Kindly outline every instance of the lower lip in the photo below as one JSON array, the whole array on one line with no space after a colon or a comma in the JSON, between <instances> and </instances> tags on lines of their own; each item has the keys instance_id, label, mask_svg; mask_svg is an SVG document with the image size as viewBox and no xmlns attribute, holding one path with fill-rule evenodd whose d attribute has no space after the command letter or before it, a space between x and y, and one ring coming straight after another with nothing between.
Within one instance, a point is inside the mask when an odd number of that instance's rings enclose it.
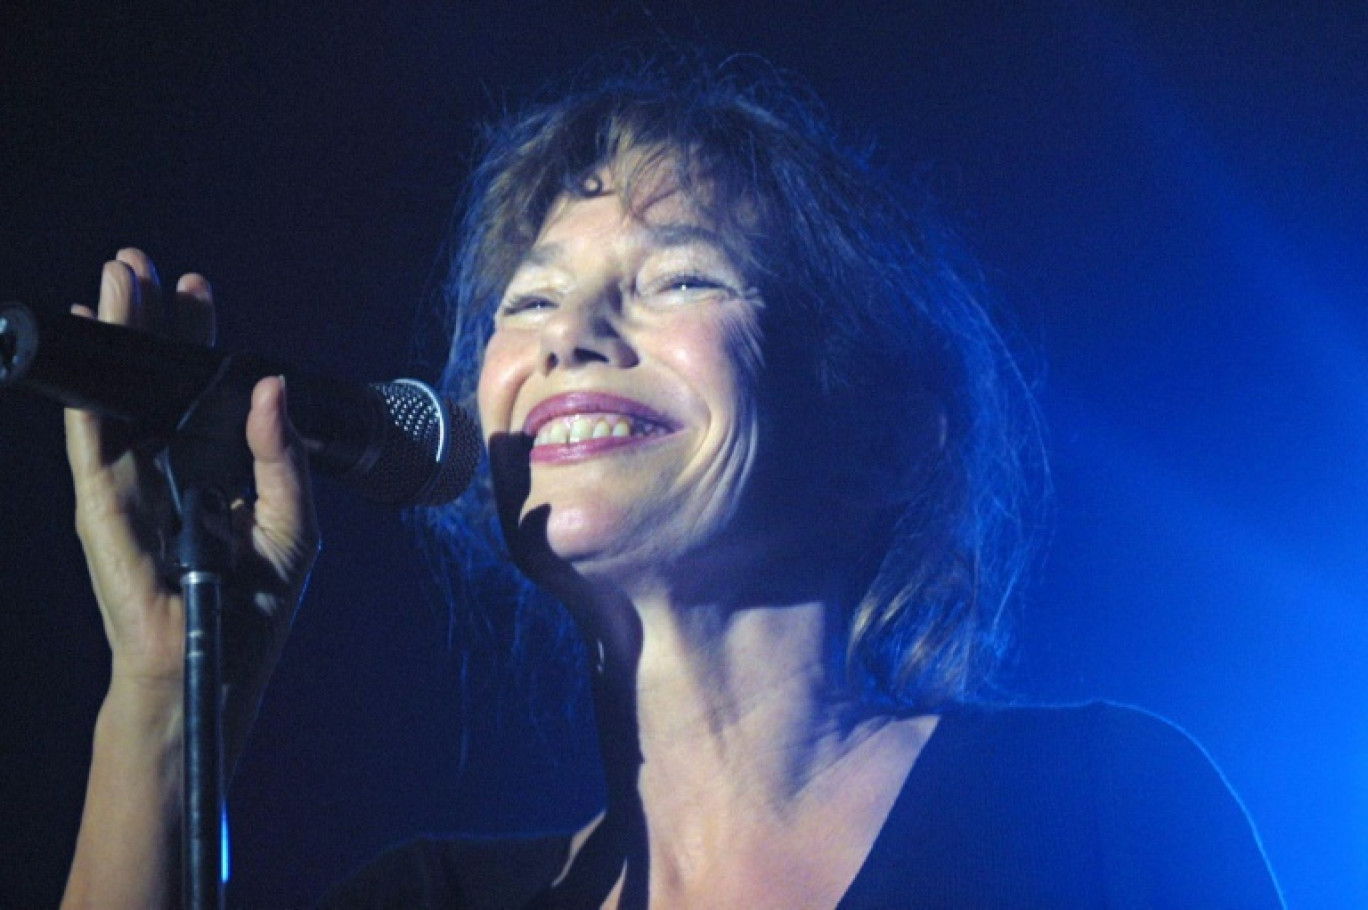
<instances>
[{"instance_id":1,"label":"lower lip","mask_svg":"<svg viewBox=\"0 0 1368 910\"><path fill-rule=\"evenodd\" d=\"M549 444L533 447L530 452L530 462L540 464L568 463L586 460L610 453L615 453L651 445L667 438L671 434L659 434L648 436L604 437L571 443Z\"/></svg>"}]
</instances>

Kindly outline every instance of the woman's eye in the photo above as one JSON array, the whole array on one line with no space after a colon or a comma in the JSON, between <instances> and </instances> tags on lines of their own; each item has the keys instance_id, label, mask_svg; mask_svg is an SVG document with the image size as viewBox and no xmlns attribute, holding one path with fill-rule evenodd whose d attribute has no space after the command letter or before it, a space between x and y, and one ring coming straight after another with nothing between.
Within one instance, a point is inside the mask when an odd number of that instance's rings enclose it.
<instances>
[{"instance_id":1,"label":"woman's eye","mask_svg":"<svg viewBox=\"0 0 1368 910\"><path fill-rule=\"evenodd\" d=\"M670 286L671 290L690 291L721 288L721 284L713 280L698 276L682 276L671 279Z\"/></svg>"},{"instance_id":2,"label":"woman's eye","mask_svg":"<svg viewBox=\"0 0 1368 910\"><path fill-rule=\"evenodd\" d=\"M680 300L689 300L718 295L729 290L725 283L717 279L695 274L683 274L669 277L655 283L651 291L651 296Z\"/></svg>"},{"instance_id":3,"label":"woman's eye","mask_svg":"<svg viewBox=\"0 0 1368 910\"><path fill-rule=\"evenodd\" d=\"M504 302L499 309L499 316L510 316L537 310L553 308L554 304L546 297L535 295L514 296Z\"/></svg>"}]
</instances>

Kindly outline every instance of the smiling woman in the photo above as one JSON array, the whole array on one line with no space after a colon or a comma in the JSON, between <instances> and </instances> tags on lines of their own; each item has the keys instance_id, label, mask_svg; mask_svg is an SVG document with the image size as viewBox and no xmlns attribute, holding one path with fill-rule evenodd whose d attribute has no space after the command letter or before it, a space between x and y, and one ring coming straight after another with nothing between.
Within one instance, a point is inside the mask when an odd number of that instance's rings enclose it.
<instances>
[{"instance_id":1,"label":"smiling woman","mask_svg":"<svg viewBox=\"0 0 1368 910\"><path fill-rule=\"evenodd\" d=\"M625 210L612 169L594 179L595 195L558 204L510 282L485 351L478 392L481 421L487 436L520 434L534 440L529 458L494 462L496 489L514 485L499 472L529 472L530 489L512 514L501 514L504 534L518 553L543 541L522 541L526 516L545 508L547 520L529 533L545 535L545 547L589 578L607 571L630 592L645 586L679 587L663 554L689 555L725 527L746 484L758 445L755 403L760 302L731 258L711 239L678 189L652 189L652 200L637 213ZM609 421L621 428L614 437Z\"/></svg>"},{"instance_id":2,"label":"smiling woman","mask_svg":"<svg viewBox=\"0 0 1368 910\"><path fill-rule=\"evenodd\" d=\"M855 601L846 605L847 664L866 695L903 710L962 699L983 686L1005 643L1005 608L1039 526L1040 441L1025 384L969 285L953 268L949 236L929 219L911 220L866 166L844 149L807 102L770 71L749 75L736 63L722 69L646 67L496 126L474 184L448 292L455 338L443 384L454 397L484 411L476 392L498 370L516 328L531 321L557 332L572 322L557 306L576 311L586 294L600 310L591 322L608 356L637 356L614 325L624 319L627 334L648 328L692 368L699 353L731 361L742 395L768 429L768 445L749 439L745 455L770 459L757 483L804 497L785 507L828 518L822 553L838 554ZM464 554L476 548L497 563L502 552L488 488L477 485L473 494L433 520ZM863 528L834 527L828 519L855 506L864 514ZM692 354L687 350L690 326L719 335ZM643 382L654 366L616 373L618 384ZM769 518L760 532L793 523Z\"/></svg>"},{"instance_id":3,"label":"smiling woman","mask_svg":"<svg viewBox=\"0 0 1368 910\"><path fill-rule=\"evenodd\" d=\"M493 130L473 183L449 286L453 337L444 386L478 410L490 457L483 478L460 503L426 514L460 564L481 552L488 565L523 577L584 641L608 800L580 829L512 838L427 840L394 849L324 899L324 907L594 908L1277 907L1281 902L1246 816L1202 751L1176 729L1143 712L1100 704L1062 709L990 704L990 673L1004 646L1004 616L1038 525L1039 438L1025 385L934 223L906 216L888 187L773 73L752 79L737 66L640 67L512 117ZM149 482L130 454L108 466L94 419L72 415L72 454L88 552L115 653L116 676L97 731L96 760L68 902L149 907L164 900L179 777L166 765L180 722L168 689L179 655L148 657L149 629L164 646L180 605L159 583L135 531L146 517L129 505ZM271 379L260 386L248 426L261 499L240 513L244 539L273 583L252 602L276 621L290 612L279 592L302 590L314 537L307 480L281 406L284 389ZM156 286L147 258L128 250L109 269L99 315L136 323L139 289ZM253 705L288 625L280 621L239 699ZM183 304L209 299L202 278L182 284Z\"/></svg>"},{"instance_id":4,"label":"smiling woman","mask_svg":"<svg viewBox=\"0 0 1368 910\"><path fill-rule=\"evenodd\" d=\"M488 475L461 502L431 514L432 526L463 556L484 551L495 566L518 565L537 591L555 596L586 643L609 790L605 814L568 838L533 841L552 856L539 886L493 902L570 905L840 907L1173 905L1276 906L1279 900L1245 816L1199 750L1161 720L1110 706L1052 710L988 707L991 673L1005 646L1006 612L1039 525L1043 457L1029 391L935 220L910 217L867 164L844 148L810 102L770 71L748 73L734 61L724 68L640 66L509 118L491 130L473 185L448 291L453 341L444 382L448 392L478 408L491 455ZM459 843L400 851L387 863L451 864L461 888L500 890L496 868L523 848L493 854Z\"/></svg>"}]
</instances>

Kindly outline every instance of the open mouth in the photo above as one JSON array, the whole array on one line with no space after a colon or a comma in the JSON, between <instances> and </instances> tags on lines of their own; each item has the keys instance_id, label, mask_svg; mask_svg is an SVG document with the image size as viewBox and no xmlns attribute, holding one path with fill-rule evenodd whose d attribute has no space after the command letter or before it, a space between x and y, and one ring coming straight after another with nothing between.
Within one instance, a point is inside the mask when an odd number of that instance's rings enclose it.
<instances>
[{"instance_id":1,"label":"open mouth","mask_svg":"<svg viewBox=\"0 0 1368 910\"><path fill-rule=\"evenodd\" d=\"M542 425L534 437L534 448L549 445L574 444L591 440L635 438L663 435L669 432L668 428L659 423L619 413L602 412L595 413L568 415L551 420Z\"/></svg>"},{"instance_id":2,"label":"open mouth","mask_svg":"<svg viewBox=\"0 0 1368 910\"><path fill-rule=\"evenodd\" d=\"M573 447L586 453L625 445L637 441L670 434L678 428L667 418L639 402L613 395L595 392L574 392L551 397L534 407L525 421L524 432L533 438L533 449L549 450L553 447Z\"/></svg>"}]
</instances>

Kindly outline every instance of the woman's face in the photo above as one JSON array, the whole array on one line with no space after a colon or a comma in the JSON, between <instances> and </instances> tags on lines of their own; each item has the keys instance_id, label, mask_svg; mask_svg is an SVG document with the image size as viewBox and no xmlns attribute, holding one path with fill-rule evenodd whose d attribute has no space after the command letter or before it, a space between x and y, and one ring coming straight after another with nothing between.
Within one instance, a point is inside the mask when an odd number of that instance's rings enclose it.
<instances>
[{"instance_id":1,"label":"woman's face","mask_svg":"<svg viewBox=\"0 0 1368 910\"><path fill-rule=\"evenodd\" d=\"M639 179L631 212L614 187L612 171L602 172L602 192L588 198L563 197L551 210L535 243L517 267L499 307L481 371L478 400L505 531L515 553L543 544L585 576L610 578L622 583L647 582L684 556L694 556L729 523L751 475L759 444L756 387L760 364L759 300L732 252L670 180L648 174Z\"/></svg>"}]
</instances>

